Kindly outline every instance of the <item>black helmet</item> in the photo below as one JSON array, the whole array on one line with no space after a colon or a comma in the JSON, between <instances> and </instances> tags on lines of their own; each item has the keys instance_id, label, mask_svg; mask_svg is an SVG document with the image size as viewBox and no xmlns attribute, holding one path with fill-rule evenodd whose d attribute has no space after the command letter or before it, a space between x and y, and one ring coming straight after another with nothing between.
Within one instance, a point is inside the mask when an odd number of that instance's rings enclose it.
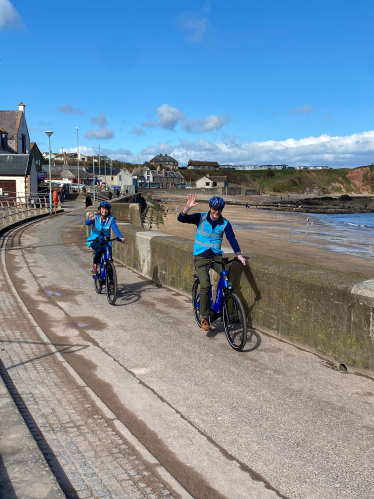
<instances>
[{"instance_id":1,"label":"black helmet","mask_svg":"<svg viewBox=\"0 0 374 499\"><path fill-rule=\"evenodd\" d=\"M219 209L223 209L225 206L225 202L223 198L218 196L213 196L209 201L209 205L210 207L218 210Z\"/></svg>"},{"instance_id":2,"label":"black helmet","mask_svg":"<svg viewBox=\"0 0 374 499\"><path fill-rule=\"evenodd\" d=\"M99 208L105 208L109 210L111 209L111 205L110 203L106 201L102 201L99 206Z\"/></svg>"}]
</instances>

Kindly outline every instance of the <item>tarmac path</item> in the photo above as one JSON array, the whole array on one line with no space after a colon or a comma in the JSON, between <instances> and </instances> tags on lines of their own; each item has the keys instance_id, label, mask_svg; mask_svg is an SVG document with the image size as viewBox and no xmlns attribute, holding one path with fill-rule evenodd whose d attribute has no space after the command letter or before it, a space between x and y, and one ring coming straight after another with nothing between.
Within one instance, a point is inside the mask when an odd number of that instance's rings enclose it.
<instances>
[{"instance_id":1,"label":"tarmac path","mask_svg":"<svg viewBox=\"0 0 374 499\"><path fill-rule=\"evenodd\" d=\"M207 335L195 326L189 298L175 291L157 286L122 265L117 265L119 295L115 308L108 305L105 295L95 294L90 271L92 257L85 244L83 212L79 210L19 230L8 242L7 251L2 253L1 311L3 315L0 358L46 444L43 452L62 489L68 497L150 497L193 497L197 499L306 498L371 499L374 491L373 463L374 459L374 379L354 373L343 374L323 358L258 331L253 334L244 352L238 354L229 347L220 325ZM20 298L8 286L10 278Z\"/></svg>"}]
</instances>

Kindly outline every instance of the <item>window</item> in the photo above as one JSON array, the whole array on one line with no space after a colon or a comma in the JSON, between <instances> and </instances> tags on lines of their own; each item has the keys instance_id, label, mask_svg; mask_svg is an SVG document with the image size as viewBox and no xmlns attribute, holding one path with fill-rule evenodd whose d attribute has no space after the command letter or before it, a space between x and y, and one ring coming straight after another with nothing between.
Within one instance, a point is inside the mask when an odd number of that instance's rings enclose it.
<instances>
[{"instance_id":1,"label":"window","mask_svg":"<svg viewBox=\"0 0 374 499\"><path fill-rule=\"evenodd\" d=\"M205 185L208 186L210 185L210 182L206 182Z\"/></svg>"},{"instance_id":2,"label":"window","mask_svg":"<svg viewBox=\"0 0 374 499\"><path fill-rule=\"evenodd\" d=\"M22 135L22 153L25 154L26 152L26 137L23 133Z\"/></svg>"},{"instance_id":3,"label":"window","mask_svg":"<svg viewBox=\"0 0 374 499\"><path fill-rule=\"evenodd\" d=\"M213 181L213 182L212 186L215 187L217 186L217 182Z\"/></svg>"},{"instance_id":4,"label":"window","mask_svg":"<svg viewBox=\"0 0 374 499\"><path fill-rule=\"evenodd\" d=\"M119 179L120 183L122 179L121 176L122 175L119 175Z\"/></svg>"}]
</instances>

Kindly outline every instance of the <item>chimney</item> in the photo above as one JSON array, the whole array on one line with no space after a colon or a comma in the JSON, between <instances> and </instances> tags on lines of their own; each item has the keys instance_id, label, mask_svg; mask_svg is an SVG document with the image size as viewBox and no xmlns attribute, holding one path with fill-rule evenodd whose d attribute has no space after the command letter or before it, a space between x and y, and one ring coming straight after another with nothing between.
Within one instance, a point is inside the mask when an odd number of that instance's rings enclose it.
<instances>
[{"instance_id":1,"label":"chimney","mask_svg":"<svg viewBox=\"0 0 374 499\"><path fill-rule=\"evenodd\" d=\"M21 112L25 113L25 106L22 102L18 105L19 111L23 111Z\"/></svg>"}]
</instances>

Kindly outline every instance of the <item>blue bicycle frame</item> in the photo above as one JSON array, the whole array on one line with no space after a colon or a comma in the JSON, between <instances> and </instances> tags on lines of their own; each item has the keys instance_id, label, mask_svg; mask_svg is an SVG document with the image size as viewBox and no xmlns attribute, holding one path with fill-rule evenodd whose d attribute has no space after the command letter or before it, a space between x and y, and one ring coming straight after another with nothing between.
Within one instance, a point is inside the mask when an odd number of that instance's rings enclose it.
<instances>
[{"instance_id":1,"label":"blue bicycle frame","mask_svg":"<svg viewBox=\"0 0 374 499\"><path fill-rule=\"evenodd\" d=\"M224 290L231 287L228 278L228 272L223 269L221 273L217 288L215 303L214 301L213 303L212 288L210 281L210 276L209 279L210 286L209 290L210 304L210 309L218 315L222 314L222 309L224 294ZM196 298L196 306L200 311L200 302L199 304L200 293Z\"/></svg>"},{"instance_id":2,"label":"blue bicycle frame","mask_svg":"<svg viewBox=\"0 0 374 499\"><path fill-rule=\"evenodd\" d=\"M108 241L105 248L105 251L102 253L100 261L100 275L96 275L92 276L96 279L102 278L101 279L105 280L106 272L106 264L108 261L112 261L112 249Z\"/></svg>"}]
</instances>

